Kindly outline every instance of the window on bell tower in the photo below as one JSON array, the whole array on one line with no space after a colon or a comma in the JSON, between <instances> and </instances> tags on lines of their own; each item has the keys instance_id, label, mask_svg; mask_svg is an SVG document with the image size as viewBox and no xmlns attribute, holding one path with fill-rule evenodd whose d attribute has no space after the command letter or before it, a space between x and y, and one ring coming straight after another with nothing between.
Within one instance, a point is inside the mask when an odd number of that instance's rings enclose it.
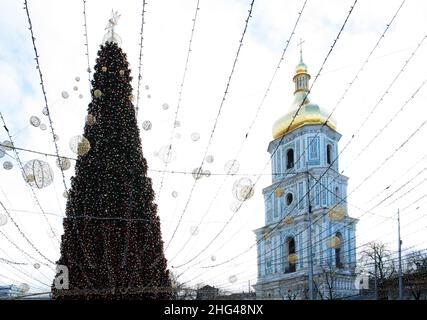
<instances>
[{"instance_id":1,"label":"window on bell tower","mask_svg":"<svg viewBox=\"0 0 427 320\"><path fill-rule=\"evenodd\" d=\"M286 168L288 169L292 169L294 166L294 150L289 148L286 154Z\"/></svg>"},{"instance_id":2,"label":"window on bell tower","mask_svg":"<svg viewBox=\"0 0 427 320\"><path fill-rule=\"evenodd\" d=\"M285 243L285 252L284 257L285 261L285 273L289 273L297 271L296 270L296 264L295 245L295 241L293 237L288 237Z\"/></svg>"},{"instance_id":3,"label":"window on bell tower","mask_svg":"<svg viewBox=\"0 0 427 320\"><path fill-rule=\"evenodd\" d=\"M288 193L286 196L286 203L288 206L292 204L291 203L293 202L293 195L292 193Z\"/></svg>"},{"instance_id":4,"label":"window on bell tower","mask_svg":"<svg viewBox=\"0 0 427 320\"><path fill-rule=\"evenodd\" d=\"M329 166L332 162L332 146L329 144L328 144L326 149L326 153L327 163Z\"/></svg>"},{"instance_id":5,"label":"window on bell tower","mask_svg":"<svg viewBox=\"0 0 427 320\"><path fill-rule=\"evenodd\" d=\"M336 267L340 269L344 267L343 262L343 252L342 247L343 243L342 240L342 236L340 232L337 232L336 235L335 235L337 239L339 239L335 249L335 263Z\"/></svg>"},{"instance_id":6,"label":"window on bell tower","mask_svg":"<svg viewBox=\"0 0 427 320\"><path fill-rule=\"evenodd\" d=\"M341 197L340 196L339 191L339 187L335 187L335 195L334 193L335 204L339 203Z\"/></svg>"}]
</instances>

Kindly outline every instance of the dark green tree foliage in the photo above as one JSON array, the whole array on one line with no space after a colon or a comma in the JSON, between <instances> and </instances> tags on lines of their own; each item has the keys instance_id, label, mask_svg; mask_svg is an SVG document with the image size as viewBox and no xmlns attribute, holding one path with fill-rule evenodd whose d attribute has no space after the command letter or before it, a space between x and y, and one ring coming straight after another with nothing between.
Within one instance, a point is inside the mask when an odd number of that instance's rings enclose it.
<instances>
[{"instance_id":1,"label":"dark green tree foliage","mask_svg":"<svg viewBox=\"0 0 427 320\"><path fill-rule=\"evenodd\" d=\"M147 162L143 156L140 138L133 104L130 71L125 53L114 43L108 42L99 49L92 86L92 101L88 107L88 115L95 116L96 122L90 125L86 122L83 135L89 140L91 148L87 154L78 157L67 203L61 247L61 257L57 263L68 267L69 275L69 289L55 289L55 281L52 287L53 299L170 299L171 285L161 237L160 221L158 217L151 180L147 175ZM102 94L99 98L94 95L95 90L100 90Z\"/></svg>"}]
</instances>

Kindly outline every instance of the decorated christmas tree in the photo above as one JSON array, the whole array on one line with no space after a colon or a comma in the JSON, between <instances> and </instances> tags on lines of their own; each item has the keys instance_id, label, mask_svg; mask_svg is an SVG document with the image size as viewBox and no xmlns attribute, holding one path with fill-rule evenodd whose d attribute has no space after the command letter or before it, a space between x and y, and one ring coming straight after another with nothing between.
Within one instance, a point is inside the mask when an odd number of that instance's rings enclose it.
<instances>
[{"instance_id":1,"label":"decorated christmas tree","mask_svg":"<svg viewBox=\"0 0 427 320\"><path fill-rule=\"evenodd\" d=\"M67 268L67 285L58 289L57 276L52 287L53 299L169 299L171 295L169 274L164 256L160 225L151 180L147 175L147 163L143 155L139 133L132 98L131 77L126 55L118 45L119 39L114 32L114 26L117 21L117 16L110 19L109 35L98 52L92 86L92 101L89 105L83 136L76 137L72 147L79 156L75 168L75 175L71 180L71 187L69 191L61 247L61 256L57 264Z\"/></svg>"}]
</instances>

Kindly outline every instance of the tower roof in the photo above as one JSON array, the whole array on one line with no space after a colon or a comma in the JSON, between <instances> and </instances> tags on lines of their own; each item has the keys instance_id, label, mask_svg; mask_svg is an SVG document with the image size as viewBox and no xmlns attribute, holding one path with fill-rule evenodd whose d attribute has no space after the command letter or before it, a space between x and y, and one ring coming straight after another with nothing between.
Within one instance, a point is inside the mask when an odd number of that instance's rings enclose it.
<instances>
[{"instance_id":1,"label":"tower roof","mask_svg":"<svg viewBox=\"0 0 427 320\"><path fill-rule=\"evenodd\" d=\"M309 83L310 75L307 67L303 60L301 50L300 55L300 60L295 69L295 73L293 80L295 83L294 101L289 109L290 111L276 121L273 126L272 130L273 138L276 139L296 129L305 125L316 125L323 124L326 120L326 125L336 131L336 123L332 118L328 118L329 114L323 110L316 104L310 102L309 95Z\"/></svg>"}]
</instances>

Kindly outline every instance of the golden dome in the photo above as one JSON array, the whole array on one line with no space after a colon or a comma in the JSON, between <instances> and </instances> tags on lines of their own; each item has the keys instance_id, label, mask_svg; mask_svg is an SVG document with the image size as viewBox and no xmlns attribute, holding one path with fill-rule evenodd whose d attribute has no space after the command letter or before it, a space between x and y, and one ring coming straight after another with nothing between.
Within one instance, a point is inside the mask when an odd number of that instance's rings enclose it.
<instances>
[{"instance_id":1,"label":"golden dome","mask_svg":"<svg viewBox=\"0 0 427 320\"><path fill-rule=\"evenodd\" d=\"M301 103L303 98L299 104L294 104L295 108L292 108L292 110L280 118L274 123L273 128L273 138L275 139L279 138L285 134L290 132L305 125L321 125L327 121L326 125L332 129L336 131L336 125L335 121L331 118L328 119L329 114L320 109L320 108L317 104L307 103L308 98L301 107L297 115L295 116ZM301 92L297 92L296 95L304 94L306 93Z\"/></svg>"},{"instance_id":2,"label":"golden dome","mask_svg":"<svg viewBox=\"0 0 427 320\"><path fill-rule=\"evenodd\" d=\"M297 75L303 73L307 73L307 66L303 63L305 62L301 61L300 62L296 67L295 71L295 75Z\"/></svg>"},{"instance_id":3,"label":"golden dome","mask_svg":"<svg viewBox=\"0 0 427 320\"><path fill-rule=\"evenodd\" d=\"M331 118L328 119L329 115L328 113L320 109L320 107L316 104L311 103L308 96L309 88L308 82L310 78L310 76L307 71L307 67L301 59L295 70L295 74L293 80L295 83L295 92L294 94L295 98L289 112L280 118L274 123L272 132L274 140L292 131L305 125L321 125L325 123L329 127L334 130L336 130L336 122Z\"/></svg>"}]
</instances>

